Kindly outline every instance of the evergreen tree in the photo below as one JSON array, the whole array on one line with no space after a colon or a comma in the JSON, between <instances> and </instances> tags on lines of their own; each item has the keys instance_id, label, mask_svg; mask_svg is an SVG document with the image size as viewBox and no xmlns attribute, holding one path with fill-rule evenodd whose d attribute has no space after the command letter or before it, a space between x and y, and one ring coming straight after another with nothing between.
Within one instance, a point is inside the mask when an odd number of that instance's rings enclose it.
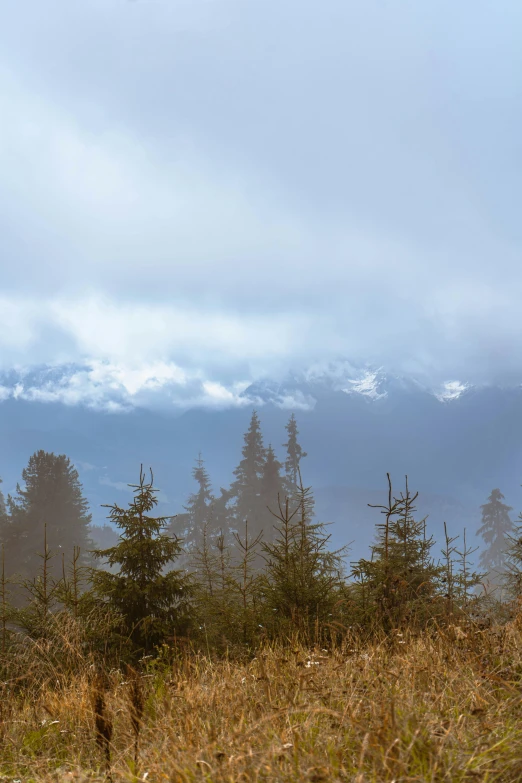
<instances>
[{"instance_id":1,"label":"evergreen tree","mask_svg":"<svg viewBox=\"0 0 522 783\"><path fill-rule=\"evenodd\" d=\"M366 615L363 620L375 619L384 630L389 631L405 622L424 621L436 594L441 570L433 561L430 555L434 542L432 537L426 538L425 518L416 522L411 514L415 511L413 504L418 495L410 496L406 476L406 495L392 500L392 487L389 474L387 474L389 486L388 506L368 506L379 508L386 518L384 523L378 525L377 542L371 547L372 553L371 561L363 558L353 566L352 575L356 581L352 589L352 594L360 608L364 602Z\"/></svg>"},{"instance_id":2,"label":"evergreen tree","mask_svg":"<svg viewBox=\"0 0 522 783\"><path fill-rule=\"evenodd\" d=\"M211 519L210 512L212 503L214 500L209 477L200 454L197 460L192 474L198 485L198 490L189 496L188 503L184 507L187 513L185 516L186 530L184 537L184 549L189 552L201 545L204 529L211 540L219 534L219 530L215 531L214 526L210 525Z\"/></svg>"},{"instance_id":3,"label":"evergreen tree","mask_svg":"<svg viewBox=\"0 0 522 783\"><path fill-rule=\"evenodd\" d=\"M228 581L233 599L232 621L234 628L239 630L242 644L248 644L254 641L256 632L259 627L258 621L259 601L259 589L261 581L260 573L256 567L258 560L258 547L261 541L262 532L255 538L250 537L248 519L244 522L244 532L241 536L238 532L233 533L239 556L236 563L232 564L230 576Z\"/></svg>"},{"instance_id":4,"label":"evergreen tree","mask_svg":"<svg viewBox=\"0 0 522 783\"><path fill-rule=\"evenodd\" d=\"M166 531L169 536L183 541L181 560L184 566L190 557L190 553L185 550L185 542L190 533L190 516L188 512L180 513L168 518L168 523L166 526Z\"/></svg>"},{"instance_id":5,"label":"evergreen tree","mask_svg":"<svg viewBox=\"0 0 522 783\"><path fill-rule=\"evenodd\" d=\"M6 575L5 560L5 548L3 544L0 546L1 552L0 590L0 626L1 632L0 649L2 656L0 659L0 672L2 669L3 661L2 659L7 650L11 635L11 631L8 625L12 618L13 614L13 610L10 604L10 583Z\"/></svg>"},{"instance_id":6,"label":"evergreen tree","mask_svg":"<svg viewBox=\"0 0 522 783\"><path fill-rule=\"evenodd\" d=\"M487 547L482 551L479 562L480 567L488 573L490 583L500 583L506 571L507 566L506 559L506 551L509 546L509 535L513 533L514 526L509 514L512 508L503 503L504 496L498 488L492 490L487 503L481 506L482 512L482 524L477 532L482 538Z\"/></svg>"},{"instance_id":7,"label":"evergreen tree","mask_svg":"<svg viewBox=\"0 0 522 783\"><path fill-rule=\"evenodd\" d=\"M233 514L233 510L228 506L233 497L233 490L220 487L220 497L214 497L209 508L209 524L208 529L210 537L214 543L216 534L219 530L219 536L222 536L226 547L233 541L231 529Z\"/></svg>"},{"instance_id":8,"label":"evergreen tree","mask_svg":"<svg viewBox=\"0 0 522 783\"><path fill-rule=\"evenodd\" d=\"M263 471L266 458L266 451L263 445L263 440L258 415L254 410L249 428L244 437L243 458L234 472L236 479L231 486L232 495L235 500L233 510L235 530L241 530L246 519L248 520L249 528L254 539L261 533L264 519L264 511L262 497L262 485Z\"/></svg>"},{"instance_id":9,"label":"evergreen tree","mask_svg":"<svg viewBox=\"0 0 522 783\"><path fill-rule=\"evenodd\" d=\"M9 516L8 514L4 496L0 489L0 544L5 552L5 543L9 535ZM4 482L0 477L0 485ZM5 562L5 556L4 559Z\"/></svg>"},{"instance_id":10,"label":"evergreen tree","mask_svg":"<svg viewBox=\"0 0 522 783\"><path fill-rule=\"evenodd\" d=\"M509 545L506 554L506 582L511 598L522 599L522 514L519 518L521 523L515 526L513 535L508 535Z\"/></svg>"},{"instance_id":11,"label":"evergreen tree","mask_svg":"<svg viewBox=\"0 0 522 783\"><path fill-rule=\"evenodd\" d=\"M505 581L510 597L520 602L522 598L522 511L518 517L517 523L513 523L512 532L507 534L508 543L505 556Z\"/></svg>"},{"instance_id":12,"label":"evergreen tree","mask_svg":"<svg viewBox=\"0 0 522 783\"><path fill-rule=\"evenodd\" d=\"M16 563L16 570L22 578L32 579L38 570L40 557L35 550L43 539L45 524L49 550L58 553L63 553L71 560L75 547L81 547L83 565L91 561L88 554L91 544L89 533L91 515L88 511L88 504L82 493L82 488L77 471L65 455L58 455L40 450L32 455L21 475L26 486L23 490L17 483L17 497L8 496L9 518L3 526L3 541L6 553L6 562ZM59 558L49 564L50 574L57 576L60 570Z\"/></svg>"},{"instance_id":13,"label":"evergreen tree","mask_svg":"<svg viewBox=\"0 0 522 783\"><path fill-rule=\"evenodd\" d=\"M212 648L230 652L235 645L251 644L259 634L261 630L258 617L260 606L259 586L261 577L256 566L260 536L253 540L250 535L248 521L244 521L244 533L233 532L234 550L226 545L224 535L220 535L211 544L204 533L202 544L196 549L190 564L195 571L194 604L199 620L200 640L204 642L206 649Z\"/></svg>"},{"instance_id":14,"label":"evergreen tree","mask_svg":"<svg viewBox=\"0 0 522 783\"><path fill-rule=\"evenodd\" d=\"M169 634L181 629L188 622L187 605L190 588L186 576L175 570L164 573L165 568L177 558L181 551L180 541L164 534L165 522L169 517L154 517L147 515L158 503L153 486L152 470L150 483L145 485L143 471L140 467L140 485L131 485L136 496L126 511L115 504L111 506L110 520L122 530L119 543L114 547L104 550L95 550L94 555L99 558L106 558L109 565L119 567L116 574L107 571L93 570L92 575L94 592L110 603L123 617L123 631L139 651L149 651Z\"/></svg>"},{"instance_id":15,"label":"evergreen tree","mask_svg":"<svg viewBox=\"0 0 522 783\"><path fill-rule=\"evenodd\" d=\"M443 564L441 567L440 581L446 605L446 616L448 620L452 620L455 610L457 594L457 584L456 563L453 555L457 552L457 548L454 542L458 540L458 536L449 537L446 521L444 521L445 546L441 551L443 558Z\"/></svg>"},{"instance_id":16,"label":"evergreen tree","mask_svg":"<svg viewBox=\"0 0 522 783\"><path fill-rule=\"evenodd\" d=\"M269 542L273 541L274 531L274 517L270 509L278 509L278 502L284 503L286 499L284 481L281 475L282 464L277 458L271 445L268 446L261 483L261 500L265 507L262 520L262 528L264 532L264 540Z\"/></svg>"},{"instance_id":17,"label":"evergreen tree","mask_svg":"<svg viewBox=\"0 0 522 783\"><path fill-rule=\"evenodd\" d=\"M209 583L209 575L212 571L210 564L219 561L219 550L223 551L232 545L234 541L233 535L230 528L232 512L228 505L232 497L232 491L221 487L219 497L213 497L208 507L207 521L203 527L199 539L195 541L187 557L184 561L190 570L195 569L196 580L201 577L212 593L212 582ZM181 526L185 530L189 526L186 520ZM188 514L180 515L188 521Z\"/></svg>"},{"instance_id":18,"label":"evergreen tree","mask_svg":"<svg viewBox=\"0 0 522 783\"><path fill-rule=\"evenodd\" d=\"M286 448L286 458L284 464L285 469L284 486L284 494L293 501L296 501L299 494L299 473L301 460L308 455L302 448L297 439L299 432L297 428L297 422L293 412L285 428L288 435L288 441L282 445ZM309 511L313 514L313 502L311 498L309 501Z\"/></svg>"},{"instance_id":19,"label":"evergreen tree","mask_svg":"<svg viewBox=\"0 0 522 783\"><path fill-rule=\"evenodd\" d=\"M33 578L23 580L22 585L28 599L23 607L16 612L15 623L34 639L48 639L50 634L52 617L58 608L59 590L60 580L52 577L52 562L56 557L56 553L49 550L47 539L47 526L44 522L43 553L38 555L41 564Z\"/></svg>"},{"instance_id":20,"label":"evergreen tree","mask_svg":"<svg viewBox=\"0 0 522 783\"><path fill-rule=\"evenodd\" d=\"M0 525L2 525L6 519L7 515L7 510L5 500L3 493L0 488ZM0 477L0 484L3 484L3 479Z\"/></svg>"},{"instance_id":21,"label":"evergreen tree","mask_svg":"<svg viewBox=\"0 0 522 783\"><path fill-rule=\"evenodd\" d=\"M261 589L264 596L267 615L266 624L277 633L293 630L309 643L313 640L319 641L318 636L326 624L330 624L335 617L344 584L343 574L346 546L333 552L328 547L330 536L326 532L326 526L322 523L312 523L309 516L312 496L311 487L304 487L298 470L298 486L297 501L293 509L289 499L279 503L278 513L273 512L277 521L274 543L263 542L262 546L267 567L262 575Z\"/></svg>"},{"instance_id":22,"label":"evergreen tree","mask_svg":"<svg viewBox=\"0 0 522 783\"><path fill-rule=\"evenodd\" d=\"M463 538L463 546L461 551L455 547L455 552L459 557L457 561L459 569L455 576L455 591L457 600L462 611L467 612L477 604L478 595L473 590L483 583L485 574L472 570L473 561L471 563L470 558L478 549L478 547L473 548L467 546L466 535L466 530L464 527Z\"/></svg>"}]
</instances>

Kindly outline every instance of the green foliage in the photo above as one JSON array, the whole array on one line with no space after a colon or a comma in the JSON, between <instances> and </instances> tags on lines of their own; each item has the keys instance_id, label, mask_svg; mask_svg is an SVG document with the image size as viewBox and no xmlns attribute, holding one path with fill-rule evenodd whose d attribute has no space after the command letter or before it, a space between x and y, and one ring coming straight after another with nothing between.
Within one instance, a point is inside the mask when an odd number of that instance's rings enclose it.
<instances>
[{"instance_id":1,"label":"green foliage","mask_svg":"<svg viewBox=\"0 0 522 783\"><path fill-rule=\"evenodd\" d=\"M443 556L443 564L441 568L440 580L443 595L445 602L445 611L446 617L451 619L455 611L457 598L456 591L456 564L453 556L456 551L456 547L454 543L458 538L457 536L451 537L448 534L446 522L444 520L445 545L441 552Z\"/></svg>"},{"instance_id":2,"label":"green foliage","mask_svg":"<svg viewBox=\"0 0 522 783\"><path fill-rule=\"evenodd\" d=\"M213 543L204 535L202 546L197 549L192 564L195 569L195 600L199 621L200 639L207 648L229 650L240 645L252 646L263 629L259 622L260 616L260 587L261 577L255 566L261 534L254 538L249 534L249 523L245 521L244 534L234 533L235 549L226 546L224 535L220 535Z\"/></svg>"},{"instance_id":3,"label":"green foliage","mask_svg":"<svg viewBox=\"0 0 522 783\"><path fill-rule=\"evenodd\" d=\"M213 649L224 649L233 641L231 632L232 628L233 598L230 587L231 575L231 562L230 551L226 546L223 533L214 542L207 533L207 526L205 526L200 545L195 548L190 563L193 573L194 588L193 593L193 603L197 617L196 630L200 631L199 636L206 646L212 645Z\"/></svg>"},{"instance_id":4,"label":"green foliage","mask_svg":"<svg viewBox=\"0 0 522 783\"><path fill-rule=\"evenodd\" d=\"M279 497L279 513L272 512L277 521L275 541L262 543L266 566L261 578L261 584L266 615L266 624L272 633L293 632L310 641L317 637L318 630L331 622L335 615L343 584L343 560L347 547L334 551L328 549L329 536L323 523L312 523L309 515L313 500L310 487L304 487L298 469L297 505L290 512L290 500L286 499L284 507Z\"/></svg>"},{"instance_id":5,"label":"green foliage","mask_svg":"<svg viewBox=\"0 0 522 783\"><path fill-rule=\"evenodd\" d=\"M95 598L89 589L85 576L88 569L80 564L80 551L76 549L68 578L63 559L63 575L59 579L53 576L51 565L57 554L50 551L47 543L44 526L43 552L39 555L41 564L34 578L21 580L19 597L22 605L14 606L9 603L9 590L3 561L0 582L0 615L1 637L0 671L14 682L24 683L32 670L28 669L27 658L31 658L31 666L55 676L60 672L69 672L82 665L88 655L101 655L106 658L115 651L115 640L114 631L120 620L115 611Z\"/></svg>"},{"instance_id":6,"label":"green foliage","mask_svg":"<svg viewBox=\"0 0 522 783\"><path fill-rule=\"evenodd\" d=\"M111 509L110 520L122 531L119 544L106 550L94 550L96 558L105 558L109 566L117 566L118 573L96 570L91 571L95 594L109 602L123 617L122 633L129 639L136 651L150 651L167 637L186 626L188 621L188 603L190 588L187 577L178 571L172 570L166 573L165 569L178 557L181 551L180 540L164 535L165 521L169 517L153 517L146 514L158 503L151 470L151 482L145 485L143 471L141 466L139 485L131 485L136 496L126 511L117 505L107 506Z\"/></svg>"},{"instance_id":7,"label":"green foliage","mask_svg":"<svg viewBox=\"0 0 522 783\"><path fill-rule=\"evenodd\" d=\"M60 605L60 612L62 619L66 613L73 622L68 624L75 630L76 636L81 642L83 649L106 657L110 647L117 643L117 630L121 625L122 617L115 607L106 604L92 589L91 574L91 568L81 565L81 553L79 548L75 548L71 562L66 566L64 557L62 557L62 579L57 583L56 598Z\"/></svg>"},{"instance_id":8,"label":"green foliage","mask_svg":"<svg viewBox=\"0 0 522 783\"><path fill-rule=\"evenodd\" d=\"M380 508L386 522L377 525L378 533L376 543L371 547L372 555L371 560L361 559L353 566L352 575L355 581L350 592L357 610L357 616L360 622L375 622L388 632L407 623L424 622L431 616L441 570L431 559L430 552L434 542L432 537L426 538L425 519L416 522L411 514L415 511L413 504L418 495L410 496L406 476L406 495L392 500L392 487L389 474L387 474L389 487L388 505L382 506L368 506Z\"/></svg>"},{"instance_id":9,"label":"green foliage","mask_svg":"<svg viewBox=\"0 0 522 783\"><path fill-rule=\"evenodd\" d=\"M47 639L49 635L49 628L52 618L52 614L58 609L58 601L59 581L52 576L51 565L55 555L49 549L47 542L47 527L44 523L43 553L38 555L41 560L41 564L35 576L31 579L22 580L21 584L25 592L26 600L22 608L16 611L14 619L17 626L21 627L32 639Z\"/></svg>"},{"instance_id":10,"label":"green foliage","mask_svg":"<svg viewBox=\"0 0 522 783\"><path fill-rule=\"evenodd\" d=\"M211 490L211 483L200 454L192 473L193 477L198 485L198 490L190 495L185 509L187 514L183 515L185 526L182 536L185 550L190 551L201 544L204 529L208 535L215 539L220 532L212 524L211 508L214 497Z\"/></svg>"},{"instance_id":11,"label":"green foliage","mask_svg":"<svg viewBox=\"0 0 522 783\"><path fill-rule=\"evenodd\" d=\"M5 548L2 544L1 551L1 563L0 586L0 634L1 632L0 649L3 656L6 653L12 633L10 626L14 613L10 603L10 591L9 587L10 583L6 575L5 564Z\"/></svg>"},{"instance_id":12,"label":"green foliage","mask_svg":"<svg viewBox=\"0 0 522 783\"><path fill-rule=\"evenodd\" d=\"M192 472L198 489L189 496L184 513L174 517L155 517L149 513L158 503L152 479L146 484L142 465L139 484L133 485L135 498L126 510L109 504L111 527L97 528L107 543L91 554L111 570L95 570L77 540L89 546L89 517L77 475L66 456L35 452L23 474L25 489L17 487L18 499L8 498L9 513L4 509L0 492L0 535L4 556L0 589L0 628L3 659L30 642L45 656L50 670L87 654L117 660L120 655L135 657L184 641L208 652L249 654L264 639L298 638L307 644L323 642L334 634L345 634L347 626L388 634L395 628L424 628L433 618L451 623L481 610L477 589L484 575L473 570L465 529L462 547L447 532L442 563L436 564L431 555L434 539L426 535L426 519L414 520L416 493L411 497L406 476L406 494L393 499L389 473L388 505L378 506L384 516L369 558L354 562L349 582L344 576L345 547L332 552L325 524L314 521L314 500L311 488L303 486L299 461L306 456L298 442L297 424L293 414L286 426L288 436L284 469L270 444L265 450L259 419L254 410L232 486L215 497L201 455ZM493 570L505 569L512 596L522 598L522 513L519 526L513 526L499 490L493 490L483 509L483 524L479 532L489 546L482 558ZM4 564L17 561L20 565L19 592L12 607L12 583ZM32 551L36 534L44 540L43 555ZM184 534L187 552L183 552L181 536L165 534L169 530ZM179 566L183 556L191 572L190 576ZM507 555L502 554L502 541L511 541ZM115 525L120 535L111 541Z\"/></svg>"},{"instance_id":13,"label":"green foliage","mask_svg":"<svg viewBox=\"0 0 522 783\"><path fill-rule=\"evenodd\" d=\"M479 547L471 548L467 546L466 537L466 529L464 529L463 538L463 545L462 549L455 549L457 555L459 568L455 576L455 592L457 601L460 609L466 613L471 609L471 605L477 602L477 594L473 591L482 584L485 574L472 569L472 563L469 557L476 552Z\"/></svg>"},{"instance_id":14,"label":"green foliage","mask_svg":"<svg viewBox=\"0 0 522 783\"><path fill-rule=\"evenodd\" d=\"M519 601L522 597L522 511L518 518L518 523L513 524L512 531L506 535L508 542L505 557L505 584L510 598Z\"/></svg>"},{"instance_id":15,"label":"green foliage","mask_svg":"<svg viewBox=\"0 0 522 783\"><path fill-rule=\"evenodd\" d=\"M234 532L237 551L239 555L237 561L234 565L229 580L229 585L232 593L234 610L234 625L239 628L243 644L251 644L257 633L259 614L260 575L255 566L258 553L258 548L263 536L262 532L255 537L249 536L249 528L247 519L244 526L244 535Z\"/></svg>"},{"instance_id":16,"label":"green foliage","mask_svg":"<svg viewBox=\"0 0 522 783\"><path fill-rule=\"evenodd\" d=\"M65 455L58 455L40 450L32 455L21 475L26 485L23 490L17 483L17 497L8 496L9 515L0 529L6 552L6 563L16 563L16 571L22 579L32 579L38 570L40 558L35 550L35 541L43 540L45 524L47 541L50 550L65 552L67 559L71 557L75 546L81 547L83 560L87 564L90 560L88 553L91 543L89 536L89 525L92 517L88 512L88 503L83 497L77 471ZM57 577L60 571L60 562L54 560L48 564L52 574Z\"/></svg>"}]
</instances>

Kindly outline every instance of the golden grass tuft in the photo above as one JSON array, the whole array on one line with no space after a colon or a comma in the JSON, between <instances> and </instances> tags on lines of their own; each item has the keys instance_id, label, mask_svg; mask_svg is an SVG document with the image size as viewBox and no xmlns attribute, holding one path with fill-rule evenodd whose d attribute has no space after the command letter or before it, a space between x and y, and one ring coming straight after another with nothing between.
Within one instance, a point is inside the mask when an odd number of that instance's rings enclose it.
<instances>
[{"instance_id":1,"label":"golden grass tuft","mask_svg":"<svg viewBox=\"0 0 522 783\"><path fill-rule=\"evenodd\" d=\"M146 660L145 673L109 671L102 686L87 665L70 678L41 679L28 699L22 686L9 694L10 710L3 713L0 752L0 779L7 781L103 781L110 769L113 780L184 783L195 781L237 782L242 781L355 781L369 783L384 781L519 782L522 778L522 630L515 624L497 629L464 628L458 635L451 629L418 636L395 633L391 639L365 643L348 635L339 647L329 650L273 645L261 650L249 661L213 660L199 654L182 653L168 667Z\"/></svg>"}]
</instances>

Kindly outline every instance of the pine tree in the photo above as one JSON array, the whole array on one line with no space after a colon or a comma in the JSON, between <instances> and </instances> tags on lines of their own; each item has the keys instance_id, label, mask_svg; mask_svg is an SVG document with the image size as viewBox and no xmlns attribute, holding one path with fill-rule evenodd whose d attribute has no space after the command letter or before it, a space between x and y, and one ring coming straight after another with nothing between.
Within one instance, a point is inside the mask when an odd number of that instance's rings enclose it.
<instances>
[{"instance_id":1,"label":"pine tree","mask_svg":"<svg viewBox=\"0 0 522 783\"><path fill-rule=\"evenodd\" d=\"M114 547L104 550L94 550L94 556L106 559L109 565L118 567L117 574L99 570L92 570L93 586L96 594L110 603L122 615L124 622L123 631L139 651L149 651L165 639L168 634L180 629L187 623L187 605L190 589L186 576L175 570L164 573L165 568L177 558L181 551L180 541L164 534L165 522L170 517L153 517L147 515L158 503L153 486L152 469L150 483L145 485L143 470L141 465L139 485L131 485L136 496L126 511L115 504L107 507L111 509L110 519L122 531L119 543Z\"/></svg>"},{"instance_id":2,"label":"pine tree","mask_svg":"<svg viewBox=\"0 0 522 783\"><path fill-rule=\"evenodd\" d=\"M461 550L455 547L455 553L460 556L457 561L459 569L455 576L455 590L457 600L462 611L468 612L477 601L477 594L472 590L482 584L486 574L472 570L473 563L470 559L471 555L477 551L479 547L468 547L466 539L466 530L464 527L463 536L463 546Z\"/></svg>"},{"instance_id":3,"label":"pine tree","mask_svg":"<svg viewBox=\"0 0 522 783\"><path fill-rule=\"evenodd\" d=\"M446 521L444 521L444 527L445 545L441 552L443 556L443 564L441 568L440 580L442 591L446 604L446 616L448 620L452 620L455 610L457 589L456 588L456 569L455 560L453 556L456 552L457 548L454 542L458 539L458 536L449 537Z\"/></svg>"},{"instance_id":4,"label":"pine tree","mask_svg":"<svg viewBox=\"0 0 522 783\"><path fill-rule=\"evenodd\" d=\"M522 600L522 512L519 517L519 524L514 526L513 535L508 534L508 538L509 544L506 553L506 575L505 580L510 596L514 599Z\"/></svg>"},{"instance_id":5,"label":"pine tree","mask_svg":"<svg viewBox=\"0 0 522 783\"><path fill-rule=\"evenodd\" d=\"M7 510L5 500L3 493L0 488L0 527L5 521L7 514ZM3 479L0 477L0 484L3 484Z\"/></svg>"},{"instance_id":6,"label":"pine tree","mask_svg":"<svg viewBox=\"0 0 522 783\"><path fill-rule=\"evenodd\" d=\"M504 496L498 488L492 490L487 503L481 506L482 512L482 524L477 532L482 538L487 547L481 554L479 562L480 567L488 573L490 583L501 583L505 575L507 566L506 559L506 551L509 546L509 535L513 533L514 526L509 514L512 508L503 503Z\"/></svg>"},{"instance_id":7,"label":"pine tree","mask_svg":"<svg viewBox=\"0 0 522 783\"><path fill-rule=\"evenodd\" d=\"M200 453L192 474L199 487L197 491L189 496L188 503L184 507L187 513L185 517L186 525L186 531L184 537L184 549L189 552L202 543L203 532L206 527L206 534L211 540L220 534L210 524L211 520L210 513L212 503L214 499L208 474Z\"/></svg>"},{"instance_id":8,"label":"pine tree","mask_svg":"<svg viewBox=\"0 0 522 783\"><path fill-rule=\"evenodd\" d=\"M0 544L2 547L5 555L5 549L6 542L9 536L9 516L8 514L4 496L0 489ZM4 482L0 477L0 485ZM4 557L5 562L5 556Z\"/></svg>"},{"instance_id":9,"label":"pine tree","mask_svg":"<svg viewBox=\"0 0 522 783\"><path fill-rule=\"evenodd\" d=\"M254 410L249 428L244 437L243 458L234 472L236 479L231 486L232 495L235 499L233 512L234 516L234 523L236 530L241 530L246 519L248 521L251 534L254 538L262 532L264 515L263 503L261 498L263 471L266 458L266 451L263 445L263 440L258 415Z\"/></svg>"},{"instance_id":10,"label":"pine tree","mask_svg":"<svg viewBox=\"0 0 522 783\"><path fill-rule=\"evenodd\" d=\"M285 428L288 434L288 441L282 445L286 448L286 458L284 464L285 469L284 484L284 493L292 502L297 499L299 492L299 473L301 460L308 455L302 448L297 439L299 432L297 428L297 422L293 412ZM309 510L313 513L313 503Z\"/></svg>"},{"instance_id":11,"label":"pine tree","mask_svg":"<svg viewBox=\"0 0 522 783\"><path fill-rule=\"evenodd\" d=\"M233 564L229 581L234 602L233 623L240 631L240 638L243 644L251 643L258 627L259 591L261 577L256 567L258 559L258 549L262 536L260 532L256 538L250 537L248 520L244 521L244 531L242 535L237 532L233 533L236 544L236 549L239 554L238 562Z\"/></svg>"},{"instance_id":12,"label":"pine tree","mask_svg":"<svg viewBox=\"0 0 522 783\"><path fill-rule=\"evenodd\" d=\"M17 483L17 497L8 496L9 518L3 528L3 540L6 550L6 562L16 563L16 569L21 578L30 579L34 577L39 567L39 556L36 551L38 544L43 538L46 524L48 548L55 552L65 552L67 558L71 559L75 547L81 547L83 563L91 562L88 553L91 546L89 527L91 520L87 502L82 495L82 488L77 471L65 455L58 455L40 450L32 455L21 475L26 486L23 490ZM60 569L60 560L54 560L49 566L51 575L58 576Z\"/></svg>"},{"instance_id":13,"label":"pine tree","mask_svg":"<svg viewBox=\"0 0 522 783\"><path fill-rule=\"evenodd\" d=\"M522 600L522 512L520 512L516 523L513 524L511 533L506 534L508 543L506 548L505 557L505 584L508 590L509 596L519 602Z\"/></svg>"},{"instance_id":14,"label":"pine tree","mask_svg":"<svg viewBox=\"0 0 522 783\"><path fill-rule=\"evenodd\" d=\"M197 613L201 641L207 650L211 647L221 651L230 650L237 645L251 644L260 633L258 612L260 607L259 594L260 575L257 565L260 535L254 539L250 536L248 520L244 522L243 533L233 532L234 549L226 544L224 535L219 535L211 544L204 534L202 544L196 548L190 565L194 570L194 607Z\"/></svg>"},{"instance_id":15,"label":"pine tree","mask_svg":"<svg viewBox=\"0 0 522 783\"><path fill-rule=\"evenodd\" d=\"M282 464L277 458L271 444L270 444L267 450L261 483L261 500L265 507L262 520L262 528L264 532L264 540L270 542L273 540L274 532L274 517L269 509L277 509L279 500L283 503L286 499L284 481L281 475Z\"/></svg>"},{"instance_id":16,"label":"pine tree","mask_svg":"<svg viewBox=\"0 0 522 783\"><path fill-rule=\"evenodd\" d=\"M364 601L369 614L365 619L375 619L382 628L388 632L404 623L423 622L429 614L429 607L436 594L441 570L430 557L430 551L434 544L433 537L426 538L425 518L416 522L412 515L415 510L413 504L419 494L410 495L406 476L406 494L392 500L392 487L389 474L387 474L389 487L388 505L382 506L368 506L380 508L385 517L385 522L378 525L377 542L371 547L372 553L371 561L363 558L353 566L352 575L356 580L352 594L360 600L364 584Z\"/></svg>"},{"instance_id":17,"label":"pine tree","mask_svg":"<svg viewBox=\"0 0 522 783\"><path fill-rule=\"evenodd\" d=\"M224 541L227 546L231 543L232 539L231 527L233 515L233 510L228 506L233 497L233 490L220 487L220 496L214 497L209 507L209 524L208 528L210 537L214 540L216 531L219 531L219 535L222 536Z\"/></svg>"},{"instance_id":18,"label":"pine tree","mask_svg":"<svg viewBox=\"0 0 522 783\"><path fill-rule=\"evenodd\" d=\"M229 508L229 504L233 496L233 491L221 487L219 496L213 497L208 506L207 520L198 539L194 543L183 560L189 567L200 559L202 551L211 552L217 544L218 539L222 538L225 548L233 543L233 534L231 529L233 516L233 509ZM170 528L171 534L184 538L189 528L189 514L185 513L173 519ZM190 549L184 545L184 551Z\"/></svg>"},{"instance_id":19,"label":"pine tree","mask_svg":"<svg viewBox=\"0 0 522 783\"><path fill-rule=\"evenodd\" d=\"M49 549L47 537L47 526L44 522L43 551L38 556L41 562L40 566L33 578L23 580L22 583L27 599L23 607L16 612L15 623L34 639L47 640L50 634L52 615L58 610L59 579L53 577L52 570L52 564L57 554Z\"/></svg>"},{"instance_id":20,"label":"pine tree","mask_svg":"<svg viewBox=\"0 0 522 783\"><path fill-rule=\"evenodd\" d=\"M194 572L194 586L193 601L198 620L200 635L208 651L210 647L224 651L234 636L234 598L231 585L233 569L231 564L230 550L225 544L224 535L220 535L212 544L204 531L202 542L193 552L190 565Z\"/></svg>"},{"instance_id":21,"label":"pine tree","mask_svg":"<svg viewBox=\"0 0 522 783\"><path fill-rule=\"evenodd\" d=\"M12 618L13 614L13 610L10 604L10 591L9 587L10 583L6 575L5 558L5 548L2 543L1 547L0 593L0 626L1 632L0 650L3 657L7 651L11 635L11 631L8 625ZM4 661L0 659L1 663L0 668L0 672Z\"/></svg>"},{"instance_id":22,"label":"pine tree","mask_svg":"<svg viewBox=\"0 0 522 783\"><path fill-rule=\"evenodd\" d=\"M278 521L274 543L262 542L266 566L262 576L261 589L264 596L267 615L267 625L276 633L292 630L308 642L319 641L318 637L325 625L335 619L335 613L344 583L343 573L346 547L331 552L328 545L330 538L323 523L313 523L308 515L312 497L311 487L303 487L299 469L297 500L292 509L289 499L279 503L278 512L272 512Z\"/></svg>"}]
</instances>

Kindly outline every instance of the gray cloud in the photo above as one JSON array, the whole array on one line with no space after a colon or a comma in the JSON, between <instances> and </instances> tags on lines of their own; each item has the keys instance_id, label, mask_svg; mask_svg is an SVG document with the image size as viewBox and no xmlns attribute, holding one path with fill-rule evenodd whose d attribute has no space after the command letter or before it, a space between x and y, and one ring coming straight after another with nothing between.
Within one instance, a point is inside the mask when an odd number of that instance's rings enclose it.
<instances>
[{"instance_id":1,"label":"gray cloud","mask_svg":"<svg viewBox=\"0 0 522 783\"><path fill-rule=\"evenodd\" d=\"M522 52L518 41L522 8L517 2L418 3L350 2L203 0L156 2L29 0L5 10L0 36L0 139L0 253L3 260L0 317L1 368L86 361L89 368L66 382L22 390L47 399L105 399L112 385L141 372L148 380L124 398L153 397L153 383L176 386L176 398L237 405L239 391L250 379L342 355L429 377L433 381L520 381L522 275L520 271L521 125Z\"/></svg>"}]
</instances>

